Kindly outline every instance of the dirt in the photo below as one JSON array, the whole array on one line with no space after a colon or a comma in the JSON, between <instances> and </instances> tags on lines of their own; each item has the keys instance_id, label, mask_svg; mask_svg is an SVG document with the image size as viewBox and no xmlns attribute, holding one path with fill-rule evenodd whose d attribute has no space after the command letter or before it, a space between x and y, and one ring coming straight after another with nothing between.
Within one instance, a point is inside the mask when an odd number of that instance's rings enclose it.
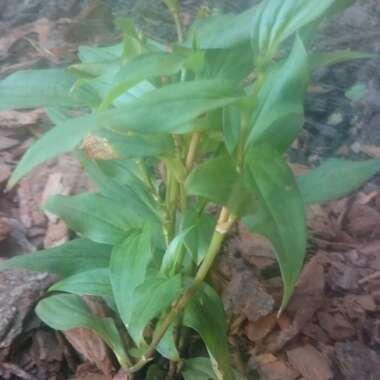
<instances>
[{"instance_id":1,"label":"dirt","mask_svg":"<svg viewBox=\"0 0 380 380\"><path fill-rule=\"evenodd\" d=\"M242 225L229 239L213 276L214 283L222 295L228 317L235 364L249 379L272 380L374 380L379 378L380 328L380 178L376 177L358 192L340 201L308 209L308 224L310 235L307 260L292 301L280 318L276 315L281 299L281 281L270 244L265 239L247 234ZM162 7L143 0L113 1L113 10L99 1L81 0L60 1L25 0L17 2L6 0L0 3L0 78L20 69L55 66L73 61L78 44L108 42L114 38L110 20L112 11L133 16L147 34L154 34L165 41L175 35L172 25ZM0 274L0 379L107 379L102 373L112 373L114 364L103 344L85 330L70 331L65 337L43 326L33 313L33 307L54 279L44 274L33 274L21 271L11 271ZM51 195L77 193L90 186L74 159L66 155L41 166L23 180L18 187L9 193L3 193L5 184L20 157L30 145L49 125L43 109L32 111L0 113L0 248L1 260L23 252L27 254L37 249L56 246L71 238L70 232L61 221L41 211L41 205ZM380 157L380 74L374 61L364 63L349 63L316 73L307 101L307 128L289 153L295 172L303 173L327 157L340 156L354 158ZM317 45L326 50L349 47L379 53L380 4L375 0L357 1L352 9L325 25ZM185 20L192 16L200 2L221 11L236 11L250 5L255 1L212 1L183 0ZM346 94L356 84L363 84L364 91L360 99L352 100ZM99 306L92 305L101 313Z\"/></svg>"}]
</instances>

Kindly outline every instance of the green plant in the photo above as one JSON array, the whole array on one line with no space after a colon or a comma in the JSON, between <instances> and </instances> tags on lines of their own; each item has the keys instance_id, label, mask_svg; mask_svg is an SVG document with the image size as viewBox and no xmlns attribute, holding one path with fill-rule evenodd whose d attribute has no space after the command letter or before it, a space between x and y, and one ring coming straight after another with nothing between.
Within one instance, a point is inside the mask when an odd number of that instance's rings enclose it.
<instances>
[{"instance_id":1,"label":"green plant","mask_svg":"<svg viewBox=\"0 0 380 380\"><path fill-rule=\"evenodd\" d=\"M380 159L355 162L331 159L302 177L294 177L283 155L296 138L304 123L303 102L312 70L350 59L371 58L370 54L347 51L328 53L307 53L305 48L314 34L317 23L324 14L334 12L344 6L344 1L324 0L268 0L239 15L221 15L197 20L184 38L176 0L164 0L174 18L179 41L170 48L141 35L129 20L117 19L117 25L124 35L122 43L103 48L83 47L79 49L79 63L64 69L20 71L0 81L0 109L45 107L54 127L41 137L24 155L8 184L10 189L28 172L41 163L62 153L73 151L98 189L95 193L53 197L43 207L61 218L81 237L58 247L1 262L1 269L19 268L56 273L63 279L49 289L53 294L39 302L36 311L42 320L57 330L86 327L96 332L110 346L125 372L135 373L150 362L156 351L173 363L184 363L184 380L214 378L228 380L236 378L229 359L226 326L222 302L206 279L230 227L240 219L253 231L267 237L273 244L284 284L282 311L290 299L303 264L306 242L305 209L307 205L340 197L357 188L380 169ZM206 358L189 359L182 356L188 327L200 335L208 351L214 372ZM92 316L81 295L99 296L109 306L111 319ZM207 212L208 202L222 206L219 217ZM160 378L161 371L151 364L146 378ZM134 345L126 345L120 330L126 330ZM71 109L79 109L83 116L72 117Z\"/></svg>"}]
</instances>

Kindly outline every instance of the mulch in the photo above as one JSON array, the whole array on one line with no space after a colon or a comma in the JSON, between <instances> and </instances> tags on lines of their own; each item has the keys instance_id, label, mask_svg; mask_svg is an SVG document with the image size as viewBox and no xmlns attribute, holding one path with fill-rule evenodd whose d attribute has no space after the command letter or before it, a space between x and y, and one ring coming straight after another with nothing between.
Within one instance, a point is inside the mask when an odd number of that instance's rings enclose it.
<instances>
[{"instance_id":1,"label":"mulch","mask_svg":"<svg viewBox=\"0 0 380 380\"><path fill-rule=\"evenodd\" d=\"M217 267L211 275L215 285L222 295L228 317L234 364L251 379L274 380L374 380L380 378L380 247L380 188L376 178L362 189L349 197L320 206L313 206L307 211L310 236L307 259L295 293L288 307L278 319L277 312L281 297L281 281L270 244L262 237L249 235L242 225L229 237ZM76 372L76 379L106 379L97 368L112 372L113 363L107 349L84 329L64 336L47 328L33 315L33 308L55 279L51 276L21 271L8 271L0 274L0 379L49 380L67 379ZM2 260L23 252L27 254L38 249L56 246L71 238L70 232L60 220L41 212L41 204L52 194L76 194L89 186L77 163L70 156L63 156L38 168L9 193L3 193L6 182L20 157L30 145L49 125L43 109L31 111L9 111L0 113L0 254ZM0 23L1 77L20 69L56 65L73 58L79 42L73 36L83 34L78 28L90 19L95 26L87 43L96 43L105 35L111 40L110 32L98 27L101 23L94 21L101 13L90 9L71 19L39 19L10 29L6 22ZM359 153L367 157L380 157L380 146L360 143ZM353 147L343 144L336 150L343 155L351 155ZM297 173L309 170L312 157L307 166L292 165ZM94 300L87 300L98 313L104 312ZM299 143L294 149L309 153L308 148ZM87 340L93 343L97 350L92 350L84 344Z\"/></svg>"}]
</instances>

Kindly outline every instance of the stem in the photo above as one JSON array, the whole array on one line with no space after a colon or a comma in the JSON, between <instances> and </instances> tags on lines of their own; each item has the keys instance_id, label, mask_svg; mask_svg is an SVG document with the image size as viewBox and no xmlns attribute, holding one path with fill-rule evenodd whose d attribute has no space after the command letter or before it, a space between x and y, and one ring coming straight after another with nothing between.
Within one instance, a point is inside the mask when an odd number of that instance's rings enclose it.
<instances>
[{"instance_id":1,"label":"stem","mask_svg":"<svg viewBox=\"0 0 380 380\"><path fill-rule=\"evenodd\" d=\"M181 23L180 19L180 15L178 11L179 10L173 10L172 13L176 28L177 35L178 39L178 41L181 45L183 42L183 32Z\"/></svg>"},{"instance_id":2,"label":"stem","mask_svg":"<svg viewBox=\"0 0 380 380\"><path fill-rule=\"evenodd\" d=\"M188 153L186 158L186 162L185 166L189 173L191 170L195 160L198 146L200 139L200 133L195 131L192 135L191 140L189 147Z\"/></svg>"},{"instance_id":3,"label":"stem","mask_svg":"<svg viewBox=\"0 0 380 380\"><path fill-rule=\"evenodd\" d=\"M230 228L235 221L235 217L229 214L227 209L223 208L221 212L207 253L204 260L199 268L191 287L187 289L183 295L175 302L172 308L165 318L159 329L155 333L149 347L139 361L127 371L131 373L137 372L149 362L156 348L170 326L177 317L183 310L194 295L199 289L213 264L216 257L220 250L224 238Z\"/></svg>"}]
</instances>

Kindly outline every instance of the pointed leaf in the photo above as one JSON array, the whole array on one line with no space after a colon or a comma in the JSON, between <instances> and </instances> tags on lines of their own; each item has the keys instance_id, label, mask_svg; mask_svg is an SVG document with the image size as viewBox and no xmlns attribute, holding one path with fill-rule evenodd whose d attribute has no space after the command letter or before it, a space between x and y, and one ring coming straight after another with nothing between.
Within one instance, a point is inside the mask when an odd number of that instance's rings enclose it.
<instances>
[{"instance_id":1,"label":"pointed leaf","mask_svg":"<svg viewBox=\"0 0 380 380\"><path fill-rule=\"evenodd\" d=\"M209 285L204 284L201 290L199 290L189 303L185 310L183 320L184 325L198 332L206 346L212 361L213 368L218 380L234 380L235 378L232 370L227 337L227 328L226 324L223 304L217 293Z\"/></svg>"},{"instance_id":2,"label":"pointed leaf","mask_svg":"<svg viewBox=\"0 0 380 380\"><path fill-rule=\"evenodd\" d=\"M188 177L185 184L188 194L204 197L222 205L227 206L230 211L238 215L251 211L249 199L251 198L251 194L246 187L241 177L236 170L231 159L225 155L217 158L208 160L194 169Z\"/></svg>"},{"instance_id":3,"label":"pointed leaf","mask_svg":"<svg viewBox=\"0 0 380 380\"><path fill-rule=\"evenodd\" d=\"M201 81L185 82L166 86L146 94L130 102L126 105L109 111L96 113L88 116L72 119L49 131L32 146L23 157L9 181L9 187L13 186L19 179L36 166L47 160L65 152L73 150L82 140L89 133L105 127L122 130L134 130L143 133L169 133L190 131L194 126L188 122L205 112L221 107L238 100L242 93L235 85L230 82L222 80L211 80L209 81Z\"/></svg>"},{"instance_id":4,"label":"pointed leaf","mask_svg":"<svg viewBox=\"0 0 380 380\"><path fill-rule=\"evenodd\" d=\"M116 244L128 235L132 229L141 228L143 222L140 217L131 210L126 203L122 204L94 193L84 193L73 196L55 196L50 198L44 206L46 210L60 217L72 229L81 235L99 243Z\"/></svg>"},{"instance_id":5,"label":"pointed leaf","mask_svg":"<svg viewBox=\"0 0 380 380\"><path fill-rule=\"evenodd\" d=\"M214 217L210 215L202 213L201 216L195 209L188 209L183 212L181 223L181 229L185 230L192 227L185 237L185 245L187 250L193 259L194 263L198 265L203 261L204 256L205 256L215 228L216 221Z\"/></svg>"},{"instance_id":6,"label":"pointed leaf","mask_svg":"<svg viewBox=\"0 0 380 380\"><path fill-rule=\"evenodd\" d=\"M0 270L11 269L24 269L33 271L53 273L63 277L67 277L81 272L99 268L104 268L108 267L111 254L112 247L108 245L100 244L84 239L77 239L63 244L57 247L29 254L20 255L0 262Z\"/></svg>"},{"instance_id":7,"label":"pointed leaf","mask_svg":"<svg viewBox=\"0 0 380 380\"><path fill-rule=\"evenodd\" d=\"M135 214L139 215L143 218L155 223L160 223L159 212L157 209L157 203L154 199L150 191L142 180L139 172L140 170L136 162L131 160L92 160L84 155L81 158L81 162L90 178L97 186L102 194L106 197L116 201L127 202L129 207Z\"/></svg>"},{"instance_id":8,"label":"pointed leaf","mask_svg":"<svg viewBox=\"0 0 380 380\"><path fill-rule=\"evenodd\" d=\"M268 147L262 147L256 146L249 154L246 160L245 172L247 177L247 181L251 186L252 190L259 198L263 218L254 230L268 238L274 246L277 260L280 266L284 287L282 307L286 306L293 291L304 260L306 245L306 230L304 204L293 174L279 153Z\"/></svg>"},{"instance_id":9,"label":"pointed leaf","mask_svg":"<svg viewBox=\"0 0 380 380\"><path fill-rule=\"evenodd\" d=\"M142 284L147 276L149 268L153 261L153 256L151 244L151 236L148 228L144 228L142 232L134 232L121 243L115 247L112 253L110 265L110 269L111 283L116 304L121 317L128 330L131 326L129 324L131 319L131 315L135 304L134 294L137 287Z\"/></svg>"},{"instance_id":10,"label":"pointed leaf","mask_svg":"<svg viewBox=\"0 0 380 380\"><path fill-rule=\"evenodd\" d=\"M8 109L33 108L44 106L76 107L87 106L95 106L99 101L96 95L90 91L89 87L85 87L73 92L70 91L75 81L75 77L66 71L61 69L48 69L46 70L37 70L19 71L11 75L0 81L0 111Z\"/></svg>"},{"instance_id":11,"label":"pointed leaf","mask_svg":"<svg viewBox=\"0 0 380 380\"><path fill-rule=\"evenodd\" d=\"M338 159L331 159L325 162L305 175L298 177L297 182L305 204L309 204L320 203L340 198L348 194L357 189L361 186L373 176L380 171L380 158L364 161L350 161Z\"/></svg>"},{"instance_id":12,"label":"pointed leaf","mask_svg":"<svg viewBox=\"0 0 380 380\"><path fill-rule=\"evenodd\" d=\"M186 41L186 47L192 47L193 38L196 38L197 44L200 49L221 49L233 47L242 43L249 41L251 33L251 21L256 11L257 7L255 6L238 15L229 14L212 16L195 22L189 33L189 37Z\"/></svg>"},{"instance_id":13,"label":"pointed leaf","mask_svg":"<svg viewBox=\"0 0 380 380\"><path fill-rule=\"evenodd\" d=\"M102 269L97 269L85 271L80 272L64 279L58 282L49 288L49 291L58 291L70 293L78 295L88 295L97 296L105 298L112 298L113 296L110 280L108 268L100 268Z\"/></svg>"},{"instance_id":14,"label":"pointed leaf","mask_svg":"<svg viewBox=\"0 0 380 380\"><path fill-rule=\"evenodd\" d=\"M178 233L174 239L169 244L163 257L161 268L160 272L168 276L174 275L182 258L185 239L194 226L189 226L191 227L185 229Z\"/></svg>"},{"instance_id":15,"label":"pointed leaf","mask_svg":"<svg viewBox=\"0 0 380 380\"><path fill-rule=\"evenodd\" d=\"M182 289L181 277L178 275L172 278L158 277L148 278L137 288L133 295L134 303L128 330L131 336L137 345L140 345L143 341L143 335L144 329L150 321L158 316L168 308L181 293ZM169 359L175 360L179 360L178 351L175 356Z\"/></svg>"},{"instance_id":16,"label":"pointed leaf","mask_svg":"<svg viewBox=\"0 0 380 380\"><path fill-rule=\"evenodd\" d=\"M186 359L184 367L182 374L185 380L218 380L213 370L211 362L209 358L203 357L196 357L198 358ZM234 371L235 377L236 380L247 380L236 371Z\"/></svg>"},{"instance_id":17,"label":"pointed leaf","mask_svg":"<svg viewBox=\"0 0 380 380\"><path fill-rule=\"evenodd\" d=\"M321 0L316 3L315 0L268 0L262 2L258 5L251 21L251 40L252 46L256 60L260 65L268 62L272 59L281 43L298 31L317 20L333 6L336 0Z\"/></svg>"},{"instance_id":18,"label":"pointed leaf","mask_svg":"<svg viewBox=\"0 0 380 380\"><path fill-rule=\"evenodd\" d=\"M257 144L267 143L282 152L288 148L298 134L304 123L304 114L303 103L307 85L309 79L307 61L307 55L301 40L298 37L295 42L291 53L286 62L266 77L263 86L259 92L254 112L252 116L252 127L247 140L246 147Z\"/></svg>"},{"instance_id":19,"label":"pointed leaf","mask_svg":"<svg viewBox=\"0 0 380 380\"><path fill-rule=\"evenodd\" d=\"M316 70L328 66L353 60L367 59L380 58L380 56L372 53L361 52L357 51L345 50L329 52L319 52L312 54L309 59L310 61L310 65L312 70Z\"/></svg>"},{"instance_id":20,"label":"pointed leaf","mask_svg":"<svg viewBox=\"0 0 380 380\"><path fill-rule=\"evenodd\" d=\"M36 312L39 318L49 326L57 330L67 330L75 328L84 327L93 331L102 338L105 342L113 351L119 360L120 364L125 365L127 361L122 341L114 322L111 318L100 318L93 315L83 300L79 296L68 294L59 294L44 299L37 304Z\"/></svg>"},{"instance_id":21,"label":"pointed leaf","mask_svg":"<svg viewBox=\"0 0 380 380\"><path fill-rule=\"evenodd\" d=\"M132 132L124 133L116 133L109 130L100 130L95 134L107 139L119 156L123 159L146 157L154 157L167 156L173 153L174 149L174 144L170 135L166 134L140 134Z\"/></svg>"}]
</instances>

